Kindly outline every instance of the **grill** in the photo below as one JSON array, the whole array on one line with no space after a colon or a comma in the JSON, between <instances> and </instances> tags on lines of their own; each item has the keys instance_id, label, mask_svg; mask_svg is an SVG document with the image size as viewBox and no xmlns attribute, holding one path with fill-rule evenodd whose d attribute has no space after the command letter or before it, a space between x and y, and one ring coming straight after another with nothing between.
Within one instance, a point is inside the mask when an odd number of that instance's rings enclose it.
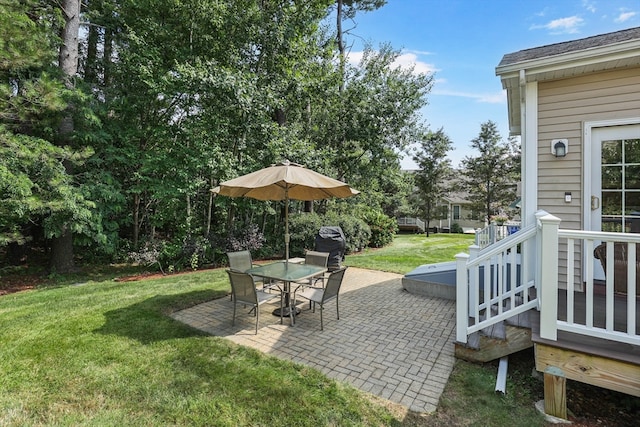
<instances>
[{"instance_id":1,"label":"grill","mask_svg":"<svg viewBox=\"0 0 640 427\"><path fill-rule=\"evenodd\" d=\"M321 252L329 252L328 265L329 272L341 268L341 264L345 256L346 240L342 230L339 226L323 226L320 229L315 238L315 250Z\"/></svg>"}]
</instances>

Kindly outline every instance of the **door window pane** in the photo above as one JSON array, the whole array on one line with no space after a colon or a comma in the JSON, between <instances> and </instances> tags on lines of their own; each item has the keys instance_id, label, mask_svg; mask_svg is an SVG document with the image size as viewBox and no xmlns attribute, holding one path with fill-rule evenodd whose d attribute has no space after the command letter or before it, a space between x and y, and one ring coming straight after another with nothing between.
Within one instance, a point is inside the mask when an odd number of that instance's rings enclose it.
<instances>
[{"instance_id":1,"label":"door window pane","mask_svg":"<svg viewBox=\"0 0 640 427\"><path fill-rule=\"evenodd\" d=\"M622 192L602 191L602 219L601 230L609 232L623 232L622 223Z\"/></svg>"},{"instance_id":2,"label":"door window pane","mask_svg":"<svg viewBox=\"0 0 640 427\"><path fill-rule=\"evenodd\" d=\"M622 166L617 165L615 166L606 166L602 165L602 189L622 189Z\"/></svg>"},{"instance_id":3,"label":"door window pane","mask_svg":"<svg viewBox=\"0 0 640 427\"><path fill-rule=\"evenodd\" d=\"M602 141L602 164L620 164L622 161L622 140L613 140L611 141Z\"/></svg>"},{"instance_id":4,"label":"door window pane","mask_svg":"<svg viewBox=\"0 0 640 427\"><path fill-rule=\"evenodd\" d=\"M625 163L636 163L640 164L640 139L625 140Z\"/></svg>"},{"instance_id":5,"label":"door window pane","mask_svg":"<svg viewBox=\"0 0 640 427\"><path fill-rule=\"evenodd\" d=\"M640 189L640 165L634 165L632 166L625 166L625 189L630 190L636 190Z\"/></svg>"}]
</instances>

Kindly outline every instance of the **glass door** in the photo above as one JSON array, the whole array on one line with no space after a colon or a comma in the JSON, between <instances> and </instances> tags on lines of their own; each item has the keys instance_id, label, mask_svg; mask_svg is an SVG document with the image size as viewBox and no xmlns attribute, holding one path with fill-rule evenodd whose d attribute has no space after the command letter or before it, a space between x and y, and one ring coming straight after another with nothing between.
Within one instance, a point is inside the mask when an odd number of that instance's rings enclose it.
<instances>
[{"instance_id":1,"label":"glass door","mask_svg":"<svg viewBox=\"0 0 640 427\"><path fill-rule=\"evenodd\" d=\"M592 138L591 186L593 194L591 196L591 230L613 232L640 233L640 125L630 125L628 126L613 126L593 129ZM604 279L604 272L600 265L596 263L595 279Z\"/></svg>"}]
</instances>

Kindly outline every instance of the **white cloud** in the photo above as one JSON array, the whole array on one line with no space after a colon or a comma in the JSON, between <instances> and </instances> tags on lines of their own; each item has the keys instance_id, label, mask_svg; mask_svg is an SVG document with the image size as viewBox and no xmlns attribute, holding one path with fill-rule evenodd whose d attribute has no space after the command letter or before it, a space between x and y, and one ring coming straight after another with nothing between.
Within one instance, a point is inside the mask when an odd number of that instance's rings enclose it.
<instances>
[{"instance_id":1,"label":"white cloud","mask_svg":"<svg viewBox=\"0 0 640 427\"><path fill-rule=\"evenodd\" d=\"M347 55L347 62L352 65L356 66L359 65L359 64L362 59L364 55L364 52L360 51L358 52L349 52Z\"/></svg>"},{"instance_id":2,"label":"white cloud","mask_svg":"<svg viewBox=\"0 0 640 427\"><path fill-rule=\"evenodd\" d=\"M451 96L467 98L474 99L478 103L501 104L506 104L506 91L502 91L495 93L491 93L479 94L467 92L462 92L447 90L440 90L436 89L431 92L432 95Z\"/></svg>"},{"instance_id":3,"label":"white cloud","mask_svg":"<svg viewBox=\"0 0 640 427\"><path fill-rule=\"evenodd\" d=\"M573 34L579 32L579 27L583 25L584 21L583 19L577 16L570 16L572 17L561 18L553 20L546 24L538 25L532 25L529 29L545 29L549 30L553 34Z\"/></svg>"},{"instance_id":4,"label":"white cloud","mask_svg":"<svg viewBox=\"0 0 640 427\"><path fill-rule=\"evenodd\" d=\"M433 65L423 61L419 60L418 55L424 55L431 54L428 52L414 51L406 51L399 55L391 65L392 67L397 68L406 69L414 67L414 73L430 74L440 70ZM347 59L351 65L358 66L363 57L364 53L361 51L357 52L349 52Z\"/></svg>"},{"instance_id":5,"label":"white cloud","mask_svg":"<svg viewBox=\"0 0 640 427\"><path fill-rule=\"evenodd\" d=\"M596 11L595 2L588 0L583 0L582 3L583 7L588 11L592 13L595 13Z\"/></svg>"},{"instance_id":6,"label":"white cloud","mask_svg":"<svg viewBox=\"0 0 640 427\"><path fill-rule=\"evenodd\" d=\"M547 10L547 8L546 8L541 11L534 14L535 16L542 17L546 16Z\"/></svg>"},{"instance_id":7,"label":"white cloud","mask_svg":"<svg viewBox=\"0 0 640 427\"><path fill-rule=\"evenodd\" d=\"M433 64L429 64L418 59L418 55L410 52L406 52L397 57L392 65L398 67L405 69L412 67L414 67L414 71L417 73L428 74L433 73L439 71Z\"/></svg>"},{"instance_id":8,"label":"white cloud","mask_svg":"<svg viewBox=\"0 0 640 427\"><path fill-rule=\"evenodd\" d=\"M616 19L613 20L616 22L621 23L626 21L638 14L635 12L621 12Z\"/></svg>"}]
</instances>

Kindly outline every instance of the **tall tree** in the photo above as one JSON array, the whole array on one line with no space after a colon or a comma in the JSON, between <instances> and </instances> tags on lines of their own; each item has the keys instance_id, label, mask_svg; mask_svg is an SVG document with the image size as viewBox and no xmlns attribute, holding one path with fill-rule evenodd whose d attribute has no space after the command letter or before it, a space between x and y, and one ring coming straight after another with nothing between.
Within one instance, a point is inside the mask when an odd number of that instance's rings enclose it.
<instances>
[{"instance_id":1,"label":"tall tree","mask_svg":"<svg viewBox=\"0 0 640 427\"><path fill-rule=\"evenodd\" d=\"M430 221L438 218L438 214L437 209L438 203L450 188L448 182L452 174L451 163L446 154L452 149L452 142L449 137L445 134L441 127L437 132L428 131L418 143L419 145L414 154L413 159L418 166L418 170L415 175L415 184L420 196L422 211L426 222L427 238L429 235Z\"/></svg>"},{"instance_id":2,"label":"tall tree","mask_svg":"<svg viewBox=\"0 0 640 427\"><path fill-rule=\"evenodd\" d=\"M58 130L62 117L67 114L68 101L76 92L64 87L55 59L59 54L60 8L52 3L27 1L23 2L0 2L0 103L0 200L0 245L8 244L10 261L14 261L26 252L26 242L59 236L64 226L77 233L98 236L94 232L101 227L92 214L92 204L84 198L77 179L68 174L64 165L80 164L91 153L74 144L73 148L55 146L54 142L60 142ZM87 111L81 111L77 114L92 116Z\"/></svg>"},{"instance_id":3,"label":"tall tree","mask_svg":"<svg viewBox=\"0 0 640 427\"><path fill-rule=\"evenodd\" d=\"M384 45L377 51L367 47L359 65L348 67L345 91L341 94L334 94L330 104L316 117L317 133L313 137L320 154L329 159L339 178L343 178L356 185L377 188L388 173L399 173L399 153L411 143L419 139L423 131L421 122L420 109L427 104L427 97L433 83L433 75L416 73L410 68L403 68L392 66L399 53L388 45Z\"/></svg>"},{"instance_id":4,"label":"tall tree","mask_svg":"<svg viewBox=\"0 0 640 427\"><path fill-rule=\"evenodd\" d=\"M516 196L516 187L520 177L520 155L519 148L514 140L503 141L495 123L490 121L481 124L481 129L479 135L471 141L471 147L480 152L477 157L466 156L461 163L463 167L463 178L462 186L469 193L469 197L472 202L473 209L483 213L488 222L492 215L498 213L512 202Z\"/></svg>"},{"instance_id":5,"label":"tall tree","mask_svg":"<svg viewBox=\"0 0 640 427\"><path fill-rule=\"evenodd\" d=\"M341 77L339 89L341 92L344 88L344 71L346 59L346 50L344 37L345 33L343 30L343 21L347 19L352 19L355 17L357 10L366 11L372 11L378 9L386 4L388 0L336 0L336 25L337 33L336 40L339 54L340 68L340 75Z\"/></svg>"},{"instance_id":6,"label":"tall tree","mask_svg":"<svg viewBox=\"0 0 640 427\"><path fill-rule=\"evenodd\" d=\"M59 66L62 74L65 87L69 90L74 89L74 81L78 68L78 43L80 20L80 0L62 0L61 7L64 24L62 30L59 54ZM59 232L52 238L50 266L52 270L61 273L67 273L74 269L73 235L70 221L64 221ZM73 104L68 104L66 112L62 118L58 131L57 143L60 147L70 146L74 131ZM67 162L65 167L69 175L73 174L71 163Z\"/></svg>"}]
</instances>

